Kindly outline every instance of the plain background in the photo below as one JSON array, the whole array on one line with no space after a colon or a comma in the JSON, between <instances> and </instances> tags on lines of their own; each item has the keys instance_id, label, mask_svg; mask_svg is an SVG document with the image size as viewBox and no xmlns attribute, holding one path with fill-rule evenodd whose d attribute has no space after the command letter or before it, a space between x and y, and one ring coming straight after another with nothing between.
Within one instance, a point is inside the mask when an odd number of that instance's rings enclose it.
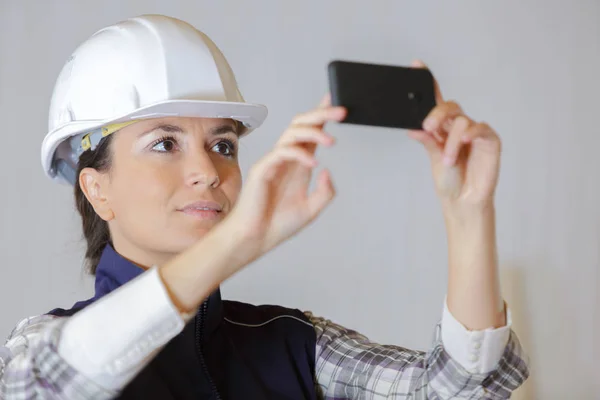
<instances>
[{"instance_id":1,"label":"plain background","mask_svg":"<svg viewBox=\"0 0 600 400\"><path fill-rule=\"evenodd\" d=\"M504 294L513 311L514 327L532 360L532 377L514 398L524 399L599 399L600 320L599 223L600 169L598 120L600 3L592 1L385 1L222 1L46 1L0 0L0 100L1 142L0 253L3 259L0 275L0 334L5 337L19 319L69 305L92 294L91 280L81 272L83 244L70 188L47 181L40 166L39 150L46 128L49 99L58 72L76 46L99 28L138 14L161 13L187 20L206 33L218 44L232 65L246 100L268 105L271 114L263 127L245 140L240 154L244 171L271 147L294 114L314 107L326 90L326 63L335 58L406 65L414 58L425 59L438 79L445 97L458 100L472 118L489 122L503 138L501 181L497 192L498 238ZM339 196L315 224L223 285L224 297L258 303L274 303L309 310L367 334L376 341L427 350L442 309L447 279L445 233L424 150L399 130L332 125L329 130L339 138L336 149L319 152L322 164L332 169Z\"/></svg>"}]
</instances>

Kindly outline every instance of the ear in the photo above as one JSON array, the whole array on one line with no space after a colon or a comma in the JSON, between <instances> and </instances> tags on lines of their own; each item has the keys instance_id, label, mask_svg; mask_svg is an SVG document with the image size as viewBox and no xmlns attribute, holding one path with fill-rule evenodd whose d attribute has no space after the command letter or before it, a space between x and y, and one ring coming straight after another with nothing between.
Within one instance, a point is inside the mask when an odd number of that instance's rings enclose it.
<instances>
[{"instance_id":1,"label":"ear","mask_svg":"<svg viewBox=\"0 0 600 400\"><path fill-rule=\"evenodd\" d=\"M84 168L79 175L79 183L82 190L87 199L90 203L99 217L108 222L114 218L114 213L110 206L110 203L107 196L108 188L108 177L106 173L102 173L92 168Z\"/></svg>"}]
</instances>

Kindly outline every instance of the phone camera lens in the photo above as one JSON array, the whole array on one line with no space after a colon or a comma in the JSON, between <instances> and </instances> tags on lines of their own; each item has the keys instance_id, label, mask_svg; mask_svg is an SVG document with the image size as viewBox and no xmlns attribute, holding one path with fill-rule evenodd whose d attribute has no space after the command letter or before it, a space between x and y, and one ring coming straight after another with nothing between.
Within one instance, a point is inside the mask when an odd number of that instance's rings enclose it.
<instances>
[{"instance_id":1,"label":"phone camera lens","mask_svg":"<svg viewBox=\"0 0 600 400\"><path fill-rule=\"evenodd\" d=\"M417 101L417 102L421 101L421 97L419 93L411 92L409 92L408 95L408 99L412 101Z\"/></svg>"}]
</instances>

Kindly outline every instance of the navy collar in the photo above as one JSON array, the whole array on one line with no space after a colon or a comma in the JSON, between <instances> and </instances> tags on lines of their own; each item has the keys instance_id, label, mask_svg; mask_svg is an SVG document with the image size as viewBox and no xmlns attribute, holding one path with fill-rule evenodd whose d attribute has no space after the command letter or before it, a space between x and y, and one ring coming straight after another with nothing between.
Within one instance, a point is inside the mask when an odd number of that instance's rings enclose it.
<instances>
[{"instance_id":1,"label":"navy collar","mask_svg":"<svg viewBox=\"0 0 600 400\"><path fill-rule=\"evenodd\" d=\"M116 289L137 277L144 272L144 270L125 258L118 254L109 243L103 251L98 265L96 270L95 289L95 294L94 299L96 300ZM206 301L208 306L205 323L205 331L209 336L218 326L222 320L222 301L219 288L217 288L209 297ZM199 310L203 307L201 305Z\"/></svg>"},{"instance_id":2,"label":"navy collar","mask_svg":"<svg viewBox=\"0 0 600 400\"><path fill-rule=\"evenodd\" d=\"M144 270L126 259L117 253L109 243L104 249L96 269L95 289L96 293L95 298L101 297L132 280L144 272Z\"/></svg>"}]
</instances>

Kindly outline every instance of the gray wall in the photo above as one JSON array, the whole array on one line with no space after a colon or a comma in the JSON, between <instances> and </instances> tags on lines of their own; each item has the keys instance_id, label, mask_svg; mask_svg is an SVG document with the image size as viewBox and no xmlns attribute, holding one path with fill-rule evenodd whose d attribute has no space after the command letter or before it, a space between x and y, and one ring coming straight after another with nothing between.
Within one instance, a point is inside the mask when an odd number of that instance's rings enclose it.
<instances>
[{"instance_id":1,"label":"gray wall","mask_svg":"<svg viewBox=\"0 0 600 400\"><path fill-rule=\"evenodd\" d=\"M533 360L533 376L515 399L598 399L600 318L599 225L600 169L598 116L600 3L591 1L454 1L250 1L46 1L0 0L0 114L2 141L0 153L0 253L3 260L0 275L0 335L5 336L19 318L66 306L91 294L91 281L81 273L82 241L70 189L53 184L43 176L39 158L51 90L61 66L75 46L100 27L141 13L162 13L188 20L214 39L232 63L246 100L267 104L271 114L265 126L244 141L241 160L245 170L269 149L294 114L314 106L326 89L325 65L335 57L377 62L405 64L417 56L429 63L439 80L446 97L458 99L473 117L490 122L504 138L501 180L497 196L499 242L504 293L513 310L516 329ZM224 297L254 302L268 302L308 309L365 333L377 341L426 349L441 311L446 285L446 255L444 230L424 151L401 131L332 125L330 129L340 140L336 149L321 152L322 163L332 168L340 196L316 224L224 285Z\"/></svg>"}]
</instances>

